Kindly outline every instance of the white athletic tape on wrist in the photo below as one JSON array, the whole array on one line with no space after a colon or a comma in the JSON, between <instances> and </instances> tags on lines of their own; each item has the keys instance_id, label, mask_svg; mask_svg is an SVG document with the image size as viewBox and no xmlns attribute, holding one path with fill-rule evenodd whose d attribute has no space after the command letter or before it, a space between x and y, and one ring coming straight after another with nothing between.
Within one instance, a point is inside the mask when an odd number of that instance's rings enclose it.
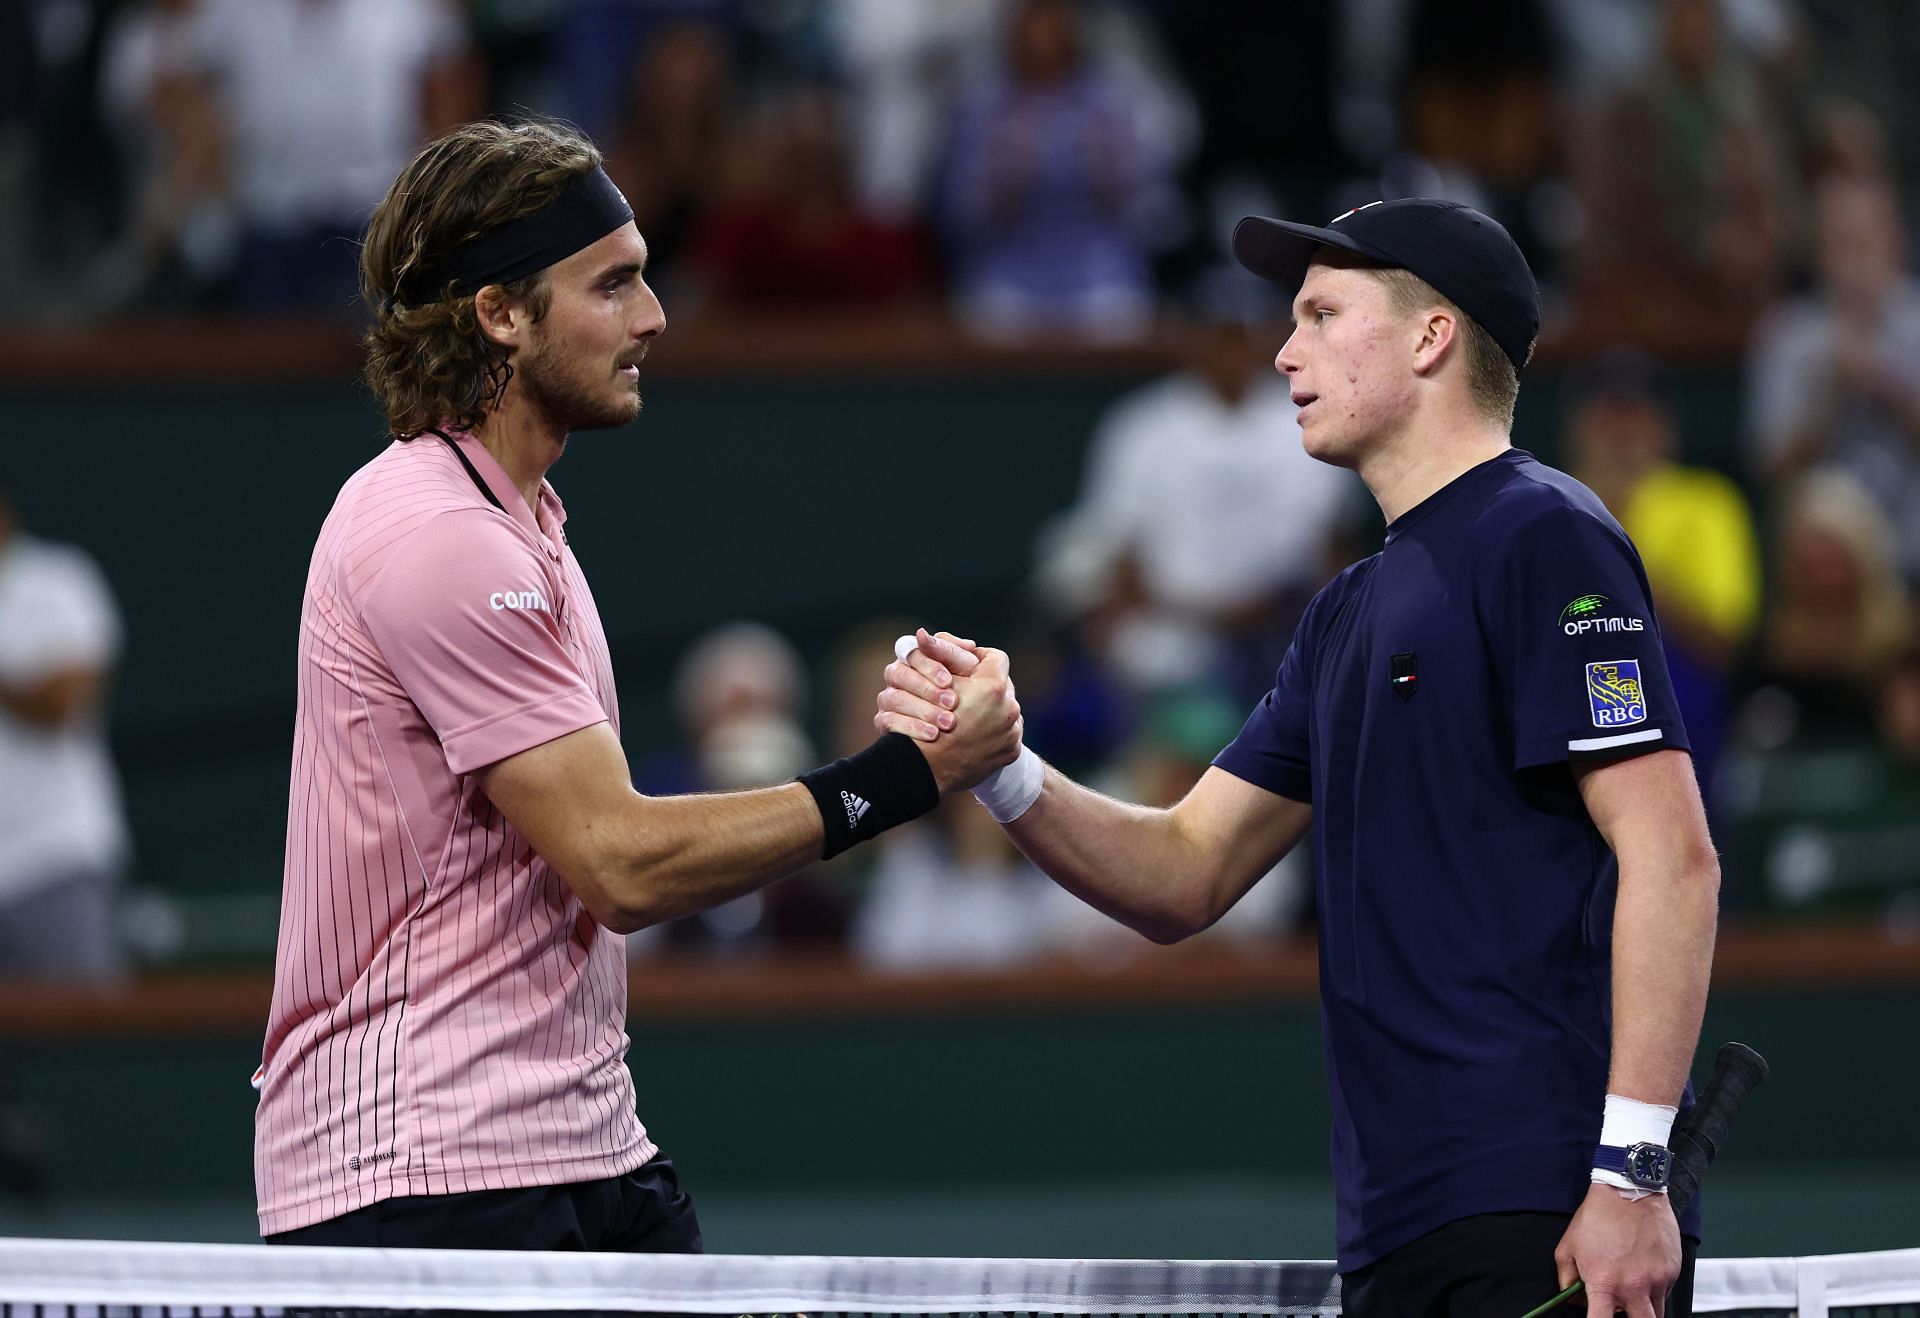
<instances>
[{"instance_id":1,"label":"white athletic tape on wrist","mask_svg":"<svg viewBox=\"0 0 1920 1318\"><path fill-rule=\"evenodd\" d=\"M1600 1145L1625 1148L1637 1143L1647 1143L1666 1148L1677 1113L1676 1107L1646 1103L1621 1095L1607 1094ZM1593 1168L1589 1178L1594 1182L1616 1187L1628 1199L1637 1199L1653 1193L1635 1185L1625 1175Z\"/></svg>"},{"instance_id":2,"label":"white athletic tape on wrist","mask_svg":"<svg viewBox=\"0 0 1920 1318\"><path fill-rule=\"evenodd\" d=\"M973 794L997 822L1004 824L1017 820L1034 804L1041 792L1045 778L1045 763L1039 756L1023 745L1016 760L990 775L973 789Z\"/></svg>"},{"instance_id":3,"label":"white athletic tape on wrist","mask_svg":"<svg viewBox=\"0 0 1920 1318\"><path fill-rule=\"evenodd\" d=\"M992 774L973 789L973 794L996 821L1004 824L1017 819L1030 808L1041 792L1045 776L1045 763L1024 745L1015 761ZM914 635L903 635L896 639L895 652L898 662L905 663L918 646Z\"/></svg>"},{"instance_id":4,"label":"white athletic tape on wrist","mask_svg":"<svg viewBox=\"0 0 1920 1318\"><path fill-rule=\"evenodd\" d=\"M1606 1095L1600 1144L1625 1148L1637 1143L1648 1143L1665 1148L1678 1112L1676 1107L1652 1104L1611 1093Z\"/></svg>"}]
</instances>

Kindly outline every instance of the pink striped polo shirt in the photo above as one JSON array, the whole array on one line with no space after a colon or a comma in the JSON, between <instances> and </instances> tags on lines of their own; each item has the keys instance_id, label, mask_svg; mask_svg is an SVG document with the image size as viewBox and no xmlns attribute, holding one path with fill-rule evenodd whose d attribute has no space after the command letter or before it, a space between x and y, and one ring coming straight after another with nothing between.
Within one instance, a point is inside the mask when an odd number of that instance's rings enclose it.
<instances>
[{"instance_id":1,"label":"pink striped polo shirt","mask_svg":"<svg viewBox=\"0 0 1920 1318\"><path fill-rule=\"evenodd\" d=\"M499 760L604 720L619 728L610 656L593 597L561 530L566 512L543 483L537 521L503 469L475 438L449 432L502 507L489 502L448 443L432 434L393 444L346 482L319 534L303 598L285 872L273 995L259 1084L254 1167L263 1235L311 1225L386 1198L577 1182L625 1174L657 1153L637 1117L626 1055L624 939L597 925L577 897L486 799L473 774Z\"/></svg>"}]
</instances>

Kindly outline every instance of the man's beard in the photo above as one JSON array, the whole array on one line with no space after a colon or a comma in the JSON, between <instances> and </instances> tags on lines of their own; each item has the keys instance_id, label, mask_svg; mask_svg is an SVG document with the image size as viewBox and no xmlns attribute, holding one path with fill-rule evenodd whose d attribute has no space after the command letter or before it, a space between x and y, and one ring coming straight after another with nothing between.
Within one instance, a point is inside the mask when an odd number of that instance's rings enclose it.
<instances>
[{"instance_id":1,"label":"man's beard","mask_svg":"<svg viewBox=\"0 0 1920 1318\"><path fill-rule=\"evenodd\" d=\"M615 392L584 379L555 360L551 353L542 349L516 365L516 376L529 403L552 421L562 433L621 427L631 422L642 409L637 387L631 393Z\"/></svg>"}]
</instances>

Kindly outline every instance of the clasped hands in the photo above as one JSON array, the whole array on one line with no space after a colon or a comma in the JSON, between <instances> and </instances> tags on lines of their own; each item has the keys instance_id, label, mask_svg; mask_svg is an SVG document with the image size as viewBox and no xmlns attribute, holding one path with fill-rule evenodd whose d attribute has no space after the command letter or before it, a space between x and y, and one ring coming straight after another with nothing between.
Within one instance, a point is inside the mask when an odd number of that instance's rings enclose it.
<instances>
[{"instance_id":1,"label":"clasped hands","mask_svg":"<svg viewBox=\"0 0 1920 1318\"><path fill-rule=\"evenodd\" d=\"M913 638L916 647L884 668L886 687L877 695L874 725L880 733L897 732L916 739L943 793L974 787L993 772L1011 763L1020 753L1024 724L1009 673L1007 654L946 632L932 633L920 627Z\"/></svg>"}]
</instances>

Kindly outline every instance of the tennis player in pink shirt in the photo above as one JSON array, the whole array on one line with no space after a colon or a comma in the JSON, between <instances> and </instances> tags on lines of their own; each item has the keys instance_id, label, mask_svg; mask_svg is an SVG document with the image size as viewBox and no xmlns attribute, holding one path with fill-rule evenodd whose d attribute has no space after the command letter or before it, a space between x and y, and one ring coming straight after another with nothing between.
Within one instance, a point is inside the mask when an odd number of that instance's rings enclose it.
<instances>
[{"instance_id":1,"label":"tennis player in pink shirt","mask_svg":"<svg viewBox=\"0 0 1920 1318\"><path fill-rule=\"evenodd\" d=\"M540 123L467 125L425 147L374 212L363 249L363 291L378 315L366 337L369 379L395 440L346 482L319 534L303 598L284 888L273 997L258 1084L255 1167L261 1233L272 1242L384 1246L690 1251L702 1248L694 1206L639 1120L626 1064L624 933L724 902L931 809L943 792L971 786L1016 756L1020 713L1002 661L953 683L944 700L951 733L921 742L893 733L786 786L732 794L653 799L635 793L622 747L608 645L586 579L567 542L565 508L545 478L574 431L625 426L639 414L638 369L666 317L643 277L648 250L594 146L571 130Z\"/></svg>"}]
</instances>

